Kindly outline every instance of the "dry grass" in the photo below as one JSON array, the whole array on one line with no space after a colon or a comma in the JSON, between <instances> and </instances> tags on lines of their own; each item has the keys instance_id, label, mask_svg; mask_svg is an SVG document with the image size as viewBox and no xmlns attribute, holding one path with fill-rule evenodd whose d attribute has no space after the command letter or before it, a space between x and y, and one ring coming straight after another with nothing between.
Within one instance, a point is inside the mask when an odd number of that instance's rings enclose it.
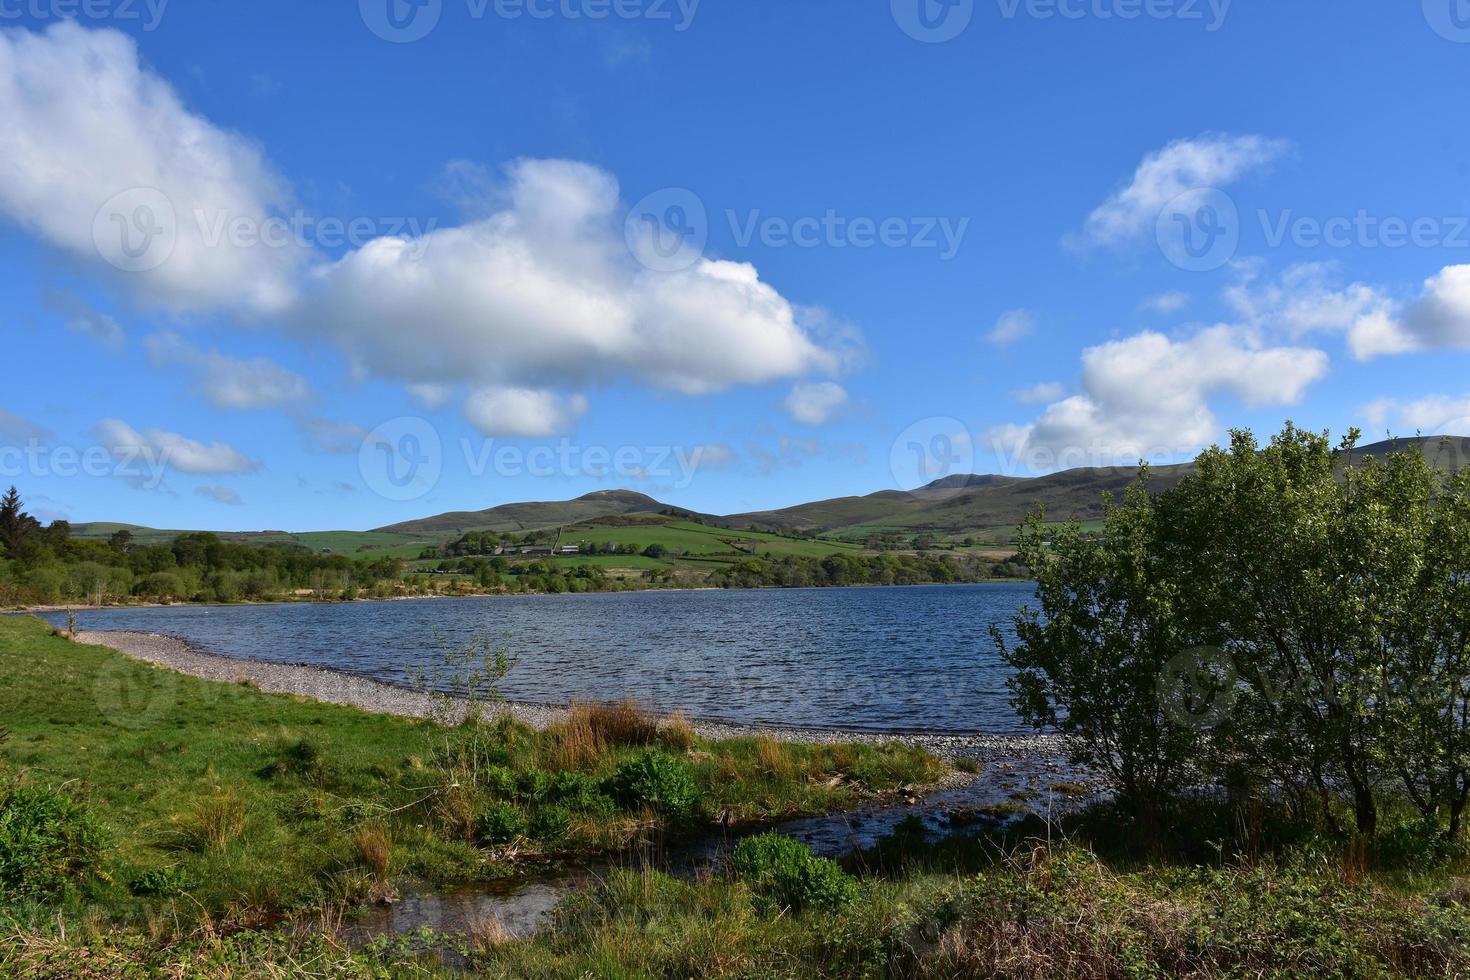
<instances>
[{"instance_id":1,"label":"dry grass","mask_svg":"<svg viewBox=\"0 0 1470 980\"><path fill-rule=\"evenodd\" d=\"M578 705L571 710L566 721L549 729L539 755L543 766L551 771L562 770L587 771L595 769L607 752L607 744L601 732L593 722L591 710Z\"/></svg>"},{"instance_id":2,"label":"dry grass","mask_svg":"<svg viewBox=\"0 0 1470 980\"><path fill-rule=\"evenodd\" d=\"M376 880L380 882L388 877L391 867L393 851L393 841L389 832L384 826L373 824L365 824L354 830L353 843L359 863L372 872Z\"/></svg>"},{"instance_id":3,"label":"dry grass","mask_svg":"<svg viewBox=\"0 0 1470 980\"><path fill-rule=\"evenodd\" d=\"M641 746L655 744L659 739L659 726L656 718L633 701L624 700L614 702L574 705L571 714L574 719L580 715L593 732L608 746Z\"/></svg>"},{"instance_id":4,"label":"dry grass","mask_svg":"<svg viewBox=\"0 0 1470 980\"><path fill-rule=\"evenodd\" d=\"M689 720L681 713L675 713L666 720L660 730L660 737L664 745L673 750L687 753L693 749L697 743L697 735Z\"/></svg>"}]
</instances>

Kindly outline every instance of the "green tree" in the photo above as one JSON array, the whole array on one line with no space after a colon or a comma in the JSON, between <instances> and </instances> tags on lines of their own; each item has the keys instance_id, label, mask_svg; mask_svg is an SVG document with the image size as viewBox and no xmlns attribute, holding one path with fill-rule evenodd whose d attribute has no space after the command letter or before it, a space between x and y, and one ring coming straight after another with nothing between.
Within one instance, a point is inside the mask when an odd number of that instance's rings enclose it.
<instances>
[{"instance_id":1,"label":"green tree","mask_svg":"<svg viewBox=\"0 0 1470 980\"><path fill-rule=\"evenodd\" d=\"M24 511L21 498L16 487L12 485L0 501L0 551L6 557L15 557L28 538L40 530L39 522Z\"/></svg>"},{"instance_id":2,"label":"green tree","mask_svg":"<svg viewBox=\"0 0 1470 980\"><path fill-rule=\"evenodd\" d=\"M1040 608L1025 607L1016 615L1014 644L995 626L991 633L1015 673L1010 682L1012 701L1021 717L1037 729L1057 729L1071 738L1074 761L1103 769L1146 828L1155 829L1163 806L1185 781L1189 766L1200 750L1201 732L1190 717L1179 717L1160 694L1160 683L1177 657L1191 646L1178 617L1178 582L1162 559L1154 500L1146 491L1146 469L1119 506L1108 500L1102 530L1086 534L1077 522L1048 527L1039 512L1031 517L1020 534L1020 558L1035 571Z\"/></svg>"}]
</instances>

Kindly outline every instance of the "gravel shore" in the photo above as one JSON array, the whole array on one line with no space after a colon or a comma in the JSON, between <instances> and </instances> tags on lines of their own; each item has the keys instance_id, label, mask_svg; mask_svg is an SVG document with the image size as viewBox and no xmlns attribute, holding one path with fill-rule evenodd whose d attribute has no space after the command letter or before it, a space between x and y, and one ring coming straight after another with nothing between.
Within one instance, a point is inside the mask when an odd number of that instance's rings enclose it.
<instances>
[{"instance_id":1,"label":"gravel shore","mask_svg":"<svg viewBox=\"0 0 1470 980\"><path fill-rule=\"evenodd\" d=\"M78 631L77 642L107 646L130 657L206 680L249 683L262 691L300 696L375 713L420 718L436 716L441 700L410 689L393 686L351 674L311 666L278 664L231 658L199 651L181 638L156 633ZM982 763L1004 760L1050 761L1065 757L1065 745L1061 737L1044 735L1003 736L981 735L881 734L812 729L741 726L691 719L692 726L701 735L712 740L761 734L782 741L818 744L896 742L919 746L944 758L970 758ZM543 729L565 717L566 709L521 703L507 703L501 707L532 728Z\"/></svg>"}]
</instances>

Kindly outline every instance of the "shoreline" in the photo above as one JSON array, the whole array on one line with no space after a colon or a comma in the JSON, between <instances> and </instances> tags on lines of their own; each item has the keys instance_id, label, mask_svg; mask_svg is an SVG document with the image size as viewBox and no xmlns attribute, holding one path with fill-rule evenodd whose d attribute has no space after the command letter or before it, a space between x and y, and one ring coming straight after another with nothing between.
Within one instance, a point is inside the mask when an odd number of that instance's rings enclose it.
<instances>
[{"instance_id":1,"label":"shoreline","mask_svg":"<svg viewBox=\"0 0 1470 980\"><path fill-rule=\"evenodd\" d=\"M250 684L262 692L292 695L375 713L414 718L433 718L444 699L346 672L316 666L282 664L229 657L202 650L182 638L159 633L78 630L75 642L107 647L131 658L203 680ZM1011 735L963 734L881 733L759 725L743 725L688 718L698 735L713 740L755 736L808 744L877 744L896 743L919 747L948 760L967 758L982 764L998 760L1035 759L1066 759L1066 741L1059 735L1033 734ZM568 708L506 701L495 707L539 731L567 717Z\"/></svg>"},{"instance_id":2,"label":"shoreline","mask_svg":"<svg viewBox=\"0 0 1470 980\"><path fill-rule=\"evenodd\" d=\"M689 586L612 589L578 593L537 591L519 592L479 592L453 595L440 593L420 595L364 596L353 599L313 598L304 597L224 602L175 601L171 602L134 602L99 605L74 603L0 607L0 615L40 615L53 613L168 608L221 608L308 605L346 605L358 603L397 602L424 600L460 600L489 598L562 597L589 595L624 595L654 593L795 591L830 591L854 589L956 588L974 586L1034 584L1034 580L1001 578L972 582L931 582L894 584L860 583L836 586Z\"/></svg>"}]
</instances>

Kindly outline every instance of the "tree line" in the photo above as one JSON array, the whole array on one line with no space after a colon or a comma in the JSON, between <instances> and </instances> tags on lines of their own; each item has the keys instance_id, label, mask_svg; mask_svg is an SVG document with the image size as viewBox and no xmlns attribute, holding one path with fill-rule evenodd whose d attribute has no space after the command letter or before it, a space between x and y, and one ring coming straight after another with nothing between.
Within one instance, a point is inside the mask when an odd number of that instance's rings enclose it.
<instances>
[{"instance_id":1,"label":"tree line","mask_svg":"<svg viewBox=\"0 0 1470 980\"><path fill-rule=\"evenodd\" d=\"M355 559L341 555L320 554L294 543L245 544L226 541L209 532L183 533L167 543L141 544L124 528L105 541L73 537L69 523L59 520L45 526L25 511L19 493L13 486L0 501L0 604L15 605L69 601L114 601L130 599L225 602L271 598L302 589L334 598L349 590L355 597L359 588L374 589L384 582L402 580L405 565L396 559Z\"/></svg>"},{"instance_id":2,"label":"tree line","mask_svg":"<svg viewBox=\"0 0 1470 980\"><path fill-rule=\"evenodd\" d=\"M1386 809L1404 809L1453 838L1461 834L1470 790L1470 467L1436 468L1418 451L1394 452L1381 459L1354 457L1355 431L1334 448L1328 436L1288 426L1264 448L1248 430L1198 456L1196 472L1165 493L1149 493L1146 468L1121 502L1109 502L1101 529L1085 534L1079 525L1046 526L1036 514L1022 532L1021 557L1036 573L1038 605L1017 615L1015 643L992 631L1014 669L1013 703L1026 721L1071 735L1077 761L1100 767L1142 821L1155 826L1183 799L1202 792L1233 802L1265 801L1344 833L1374 836Z\"/></svg>"}]
</instances>

